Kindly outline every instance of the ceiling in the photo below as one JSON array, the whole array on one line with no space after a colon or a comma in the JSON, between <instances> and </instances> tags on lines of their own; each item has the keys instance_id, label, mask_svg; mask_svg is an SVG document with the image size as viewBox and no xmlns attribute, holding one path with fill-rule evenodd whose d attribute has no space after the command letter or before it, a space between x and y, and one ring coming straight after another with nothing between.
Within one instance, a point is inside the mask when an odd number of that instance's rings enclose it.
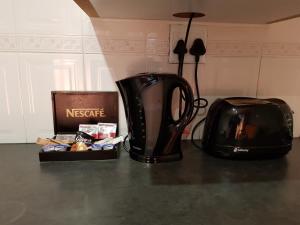
<instances>
[{"instance_id":1,"label":"ceiling","mask_svg":"<svg viewBox=\"0 0 300 225\"><path fill-rule=\"evenodd\" d=\"M208 22L237 23L259 24L263 24L275 22L300 16L300 0L73 0L91 17L111 18L134 19L146 19L169 20L183 20L178 18L174 18L171 14L178 12L184 12L189 11L206 13L206 17L198 18L197 21Z\"/></svg>"}]
</instances>

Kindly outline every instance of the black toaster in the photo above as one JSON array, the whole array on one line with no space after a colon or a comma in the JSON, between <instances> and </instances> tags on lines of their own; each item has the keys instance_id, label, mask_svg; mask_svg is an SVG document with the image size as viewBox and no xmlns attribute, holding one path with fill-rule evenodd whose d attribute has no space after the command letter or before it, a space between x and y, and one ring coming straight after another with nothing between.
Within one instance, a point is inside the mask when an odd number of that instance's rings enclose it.
<instances>
[{"instance_id":1,"label":"black toaster","mask_svg":"<svg viewBox=\"0 0 300 225\"><path fill-rule=\"evenodd\" d=\"M209 109L205 124L202 140L202 146L205 151L216 156L228 158L248 159L253 158L262 158L279 157L288 153L292 149L293 129L293 114L289 106L283 100L274 98L268 99L263 99L239 97L232 97L234 98L218 99L213 103Z\"/></svg>"}]
</instances>

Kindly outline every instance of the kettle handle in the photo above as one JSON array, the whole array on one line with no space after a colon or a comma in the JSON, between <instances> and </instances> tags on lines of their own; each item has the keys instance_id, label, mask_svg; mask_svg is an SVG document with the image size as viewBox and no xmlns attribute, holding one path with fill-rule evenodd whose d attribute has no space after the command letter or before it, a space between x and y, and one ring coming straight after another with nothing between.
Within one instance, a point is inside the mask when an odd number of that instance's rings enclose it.
<instances>
[{"instance_id":1,"label":"kettle handle","mask_svg":"<svg viewBox=\"0 0 300 225\"><path fill-rule=\"evenodd\" d=\"M187 81L184 78L178 77L177 76L177 80L176 85L173 90L173 92L175 88L178 87L183 91L185 98L185 107L183 113L179 119L174 122L177 124L178 124L184 128L187 124L188 125L192 116L194 108L194 99L192 90L190 86Z\"/></svg>"}]
</instances>

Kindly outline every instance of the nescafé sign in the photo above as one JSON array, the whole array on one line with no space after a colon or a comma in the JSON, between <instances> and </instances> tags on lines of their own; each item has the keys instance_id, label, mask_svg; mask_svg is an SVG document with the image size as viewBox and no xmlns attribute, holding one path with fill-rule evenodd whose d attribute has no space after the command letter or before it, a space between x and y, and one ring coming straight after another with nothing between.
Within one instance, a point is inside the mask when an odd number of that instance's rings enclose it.
<instances>
[{"instance_id":1,"label":"nescaf\u00e9 sign","mask_svg":"<svg viewBox=\"0 0 300 225\"><path fill-rule=\"evenodd\" d=\"M66 117L71 117L73 118L78 117L76 118L85 117L87 118L94 117L96 118L99 117L101 118L106 117L104 108L86 108L88 109L82 108L78 108L80 109L66 109Z\"/></svg>"},{"instance_id":2,"label":"nescaf\u00e9 sign","mask_svg":"<svg viewBox=\"0 0 300 225\"><path fill-rule=\"evenodd\" d=\"M79 124L96 124L100 122L114 123L118 123L118 96L117 92L74 92L54 91L52 93L53 116L54 122L54 129L55 133L73 133L77 131Z\"/></svg>"}]
</instances>

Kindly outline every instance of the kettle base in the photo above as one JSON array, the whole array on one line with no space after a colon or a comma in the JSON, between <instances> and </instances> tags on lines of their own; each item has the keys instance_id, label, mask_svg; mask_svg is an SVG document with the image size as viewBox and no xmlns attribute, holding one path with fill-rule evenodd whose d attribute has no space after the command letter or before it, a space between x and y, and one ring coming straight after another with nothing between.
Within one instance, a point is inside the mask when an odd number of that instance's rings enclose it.
<instances>
[{"instance_id":1,"label":"kettle base","mask_svg":"<svg viewBox=\"0 0 300 225\"><path fill-rule=\"evenodd\" d=\"M182 153L178 153L170 155L158 156L153 156L151 157L138 154L132 151L129 152L131 158L134 160L141 162L148 163L158 163L165 162L178 161L182 159Z\"/></svg>"}]
</instances>

